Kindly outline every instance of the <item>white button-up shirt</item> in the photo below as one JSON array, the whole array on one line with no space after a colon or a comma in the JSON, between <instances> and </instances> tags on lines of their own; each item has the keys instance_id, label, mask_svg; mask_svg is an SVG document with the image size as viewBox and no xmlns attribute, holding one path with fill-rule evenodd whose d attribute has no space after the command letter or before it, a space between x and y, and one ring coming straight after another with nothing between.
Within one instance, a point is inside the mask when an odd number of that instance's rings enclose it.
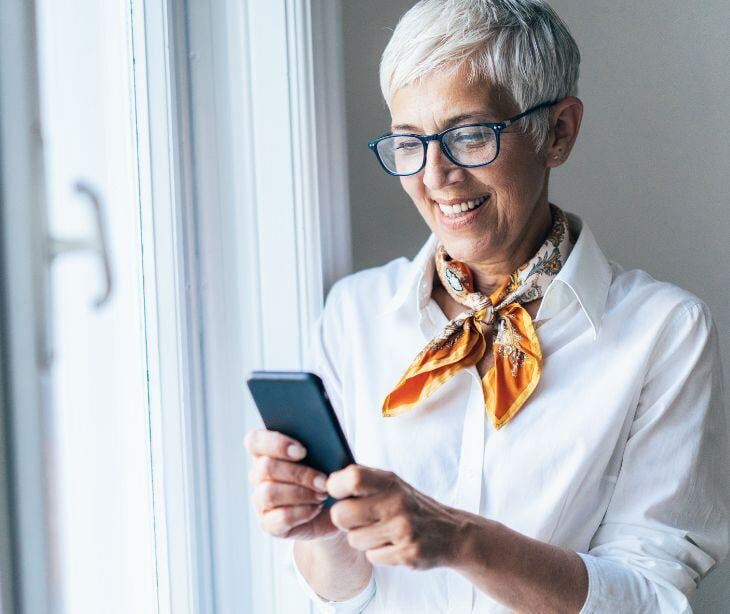
<instances>
[{"instance_id":1,"label":"white button-up shirt","mask_svg":"<svg viewBox=\"0 0 730 614\"><path fill-rule=\"evenodd\" d=\"M694 295L674 285L657 281L641 270L626 271L606 259L584 221L569 213L572 236L578 238L565 264L544 295L534 322L545 362L539 384L517 416L499 431L487 419L477 368L462 369L412 411L396 417L383 418L381 404L423 346L443 329L448 320L431 296L437 240L433 234L412 262L404 258L342 278L330 291L318 328L311 366L322 377L358 464L391 470L420 491L449 506L494 519L525 535L578 552L587 566L589 582L588 598L580 613L692 612L687 599L703 576L727 555L730 537L727 430L723 406L717 333L706 305ZM448 567L419 571L397 566L375 566L369 587L347 602L334 603L319 598L293 565L302 586L322 612L464 613L509 611Z\"/></svg>"}]
</instances>

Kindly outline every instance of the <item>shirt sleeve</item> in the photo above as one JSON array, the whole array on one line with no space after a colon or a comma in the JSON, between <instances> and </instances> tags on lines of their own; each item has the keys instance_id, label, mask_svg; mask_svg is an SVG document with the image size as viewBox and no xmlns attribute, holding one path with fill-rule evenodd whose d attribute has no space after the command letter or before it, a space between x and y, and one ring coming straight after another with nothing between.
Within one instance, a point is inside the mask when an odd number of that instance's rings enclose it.
<instances>
[{"instance_id":1,"label":"shirt sleeve","mask_svg":"<svg viewBox=\"0 0 730 614\"><path fill-rule=\"evenodd\" d=\"M317 611L323 614L358 614L364 611L367 606L374 598L376 591L376 586L374 574L372 574L368 584L359 594L345 601L332 601L325 599L316 593L306 580L297 566L294 556L294 540L290 540L289 549L289 558L292 563L296 577L302 589L316 607Z\"/></svg>"},{"instance_id":2,"label":"shirt sleeve","mask_svg":"<svg viewBox=\"0 0 730 614\"><path fill-rule=\"evenodd\" d=\"M730 541L730 485L728 481L728 440L716 330L706 304L693 302L681 306L663 329L654 349L625 448L613 495L601 524L592 539L587 553L579 553L588 571L588 595L580 614L613 614L617 612L656 613L692 613L689 598L702 578L727 555Z\"/></svg>"},{"instance_id":3,"label":"shirt sleeve","mask_svg":"<svg viewBox=\"0 0 730 614\"><path fill-rule=\"evenodd\" d=\"M305 364L306 368L320 376L324 384L333 407L347 438L351 440L352 433L343 407L342 377L337 367L342 365L341 357L343 349L342 345L340 307L342 287L342 282L338 282L332 288L328 296L322 313L313 328ZM289 558L300 586L319 612L330 614L354 614L362 612L373 599L376 592L376 581L373 573L367 586L357 595L345 601L328 601L316 593L299 570L294 557L294 540L289 541Z\"/></svg>"}]
</instances>

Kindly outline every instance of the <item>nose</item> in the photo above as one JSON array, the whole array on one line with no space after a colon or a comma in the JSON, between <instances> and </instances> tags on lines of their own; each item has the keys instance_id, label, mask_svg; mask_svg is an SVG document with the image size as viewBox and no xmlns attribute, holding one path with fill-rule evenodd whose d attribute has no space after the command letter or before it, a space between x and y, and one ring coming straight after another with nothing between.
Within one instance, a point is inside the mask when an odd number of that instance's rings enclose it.
<instances>
[{"instance_id":1,"label":"nose","mask_svg":"<svg viewBox=\"0 0 730 614\"><path fill-rule=\"evenodd\" d=\"M448 159L442 150L439 142L434 140L428 143L426 154L426 164L424 168L423 183L430 189L435 191L464 180L464 169L455 164Z\"/></svg>"}]
</instances>

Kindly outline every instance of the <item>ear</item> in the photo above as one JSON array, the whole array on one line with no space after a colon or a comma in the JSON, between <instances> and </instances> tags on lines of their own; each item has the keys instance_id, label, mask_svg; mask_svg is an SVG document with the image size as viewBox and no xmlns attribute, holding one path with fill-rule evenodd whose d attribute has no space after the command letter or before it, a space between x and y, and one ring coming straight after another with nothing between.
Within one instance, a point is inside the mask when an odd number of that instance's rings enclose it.
<instances>
[{"instance_id":1,"label":"ear","mask_svg":"<svg viewBox=\"0 0 730 614\"><path fill-rule=\"evenodd\" d=\"M547 168L553 168L562 165L568 158L579 133L583 112L583 102L575 96L569 96L555 104L551 109L549 121L550 125L549 133L545 149L545 164Z\"/></svg>"}]
</instances>

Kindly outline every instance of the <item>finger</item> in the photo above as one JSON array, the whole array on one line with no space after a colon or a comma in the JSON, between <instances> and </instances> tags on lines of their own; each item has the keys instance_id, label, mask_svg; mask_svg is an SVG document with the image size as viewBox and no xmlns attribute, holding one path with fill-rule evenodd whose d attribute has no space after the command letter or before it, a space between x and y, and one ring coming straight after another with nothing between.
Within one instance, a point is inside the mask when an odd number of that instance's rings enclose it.
<instances>
[{"instance_id":1,"label":"finger","mask_svg":"<svg viewBox=\"0 0 730 614\"><path fill-rule=\"evenodd\" d=\"M380 503L383 498L382 494L376 496L352 498L341 500L334 504L330 509L330 516L333 524L342 530L348 531L360 527L368 526L380 521L381 517Z\"/></svg>"},{"instance_id":2,"label":"finger","mask_svg":"<svg viewBox=\"0 0 730 614\"><path fill-rule=\"evenodd\" d=\"M358 550L363 551L374 549L393 544L390 538L390 533L383 523L376 523L372 525L348 530L346 534L347 540L351 547Z\"/></svg>"},{"instance_id":3,"label":"finger","mask_svg":"<svg viewBox=\"0 0 730 614\"><path fill-rule=\"evenodd\" d=\"M359 497L374 495L393 486L398 477L392 472L355 464L352 464L341 470L330 474L327 484L328 493L335 498L340 499L352 496Z\"/></svg>"},{"instance_id":4,"label":"finger","mask_svg":"<svg viewBox=\"0 0 730 614\"><path fill-rule=\"evenodd\" d=\"M277 431L265 429L256 429L247 433L244 439L244 445L251 453L255 457L264 455L282 459L297 460L302 460L306 455L306 450L302 444L296 440Z\"/></svg>"},{"instance_id":5,"label":"finger","mask_svg":"<svg viewBox=\"0 0 730 614\"><path fill-rule=\"evenodd\" d=\"M276 459L269 456L261 456L254 459L249 473L249 482L256 484L263 481L285 482L307 487L319 492L327 492L326 482L328 477L323 473L300 463Z\"/></svg>"},{"instance_id":6,"label":"finger","mask_svg":"<svg viewBox=\"0 0 730 614\"><path fill-rule=\"evenodd\" d=\"M296 485L269 481L265 481L258 484L252 493L251 497L258 511L262 512L282 506L287 506L309 504L317 505L327 499L327 493L318 493L308 488Z\"/></svg>"},{"instance_id":7,"label":"finger","mask_svg":"<svg viewBox=\"0 0 730 614\"><path fill-rule=\"evenodd\" d=\"M294 506L278 507L263 513L258 517L260 526L269 534L279 537L287 537L294 528L313 519L322 510L322 504L316 506L310 505L300 505Z\"/></svg>"},{"instance_id":8,"label":"finger","mask_svg":"<svg viewBox=\"0 0 730 614\"><path fill-rule=\"evenodd\" d=\"M393 544L387 544L377 548L370 549L365 552L366 559L373 565L400 565L402 557L399 547Z\"/></svg>"}]
</instances>

